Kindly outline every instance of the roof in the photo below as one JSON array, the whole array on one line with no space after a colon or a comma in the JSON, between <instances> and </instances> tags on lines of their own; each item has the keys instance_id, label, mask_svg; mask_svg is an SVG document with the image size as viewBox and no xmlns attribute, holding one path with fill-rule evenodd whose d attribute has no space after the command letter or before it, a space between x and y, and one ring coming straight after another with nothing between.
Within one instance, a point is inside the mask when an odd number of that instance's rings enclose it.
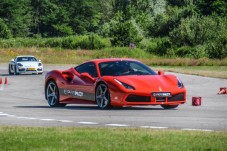
<instances>
[{"instance_id":1,"label":"roof","mask_svg":"<svg viewBox=\"0 0 227 151\"><path fill-rule=\"evenodd\" d=\"M127 58L105 58L101 59L94 59L87 62L94 62L98 63L105 62L118 61L136 61L138 60Z\"/></svg>"},{"instance_id":2,"label":"roof","mask_svg":"<svg viewBox=\"0 0 227 151\"><path fill-rule=\"evenodd\" d=\"M31 55L22 55L20 56L15 56L18 57L35 57Z\"/></svg>"}]
</instances>

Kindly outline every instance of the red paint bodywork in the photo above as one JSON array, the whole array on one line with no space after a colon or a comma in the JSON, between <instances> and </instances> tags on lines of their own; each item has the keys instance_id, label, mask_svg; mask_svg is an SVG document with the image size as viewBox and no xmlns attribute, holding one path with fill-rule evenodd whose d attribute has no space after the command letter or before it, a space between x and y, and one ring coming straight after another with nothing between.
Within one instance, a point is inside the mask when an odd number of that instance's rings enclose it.
<instances>
[{"instance_id":1,"label":"red paint bodywork","mask_svg":"<svg viewBox=\"0 0 227 151\"><path fill-rule=\"evenodd\" d=\"M74 67L67 70L59 71L61 70L54 70L47 73L45 80L45 85L51 80L55 81L60 91L61 90L69 90L83 92L84 96L87 95L88 98L81 97L77 96L65 95L60 95L59 103L74 104L95 104L95 94L96 86L101 82L105 83L108 87L110 93L111 101L111 106L123 106L146 105L175 105L184 104L186 101L186 91L185 87L181 88L178 87L178 81L175 75L164 75L163 71L156 75L148 75L116 76L105 76L101 77L100 72L98 67L98 63L119 60L133 60L131 59L97 59L89 61L95 63L97 69L98 77L93 78L86 74L81 74L76 71ZM155 99L157 98L152 96L152 92L171 92L172 96L176 95L181 94L183 95L183 99L172 101L168 101L168 98L163 98L164 100L160 102ZM134 102L136 101L130 102L126 101L126 99L129 95L133 95L150 97L151 100L148 102L140 102L142 101ZM130 85L136 88L134 90L127 89L115 81L114 79L117 79Z\"/></svg>"}]
</instances>

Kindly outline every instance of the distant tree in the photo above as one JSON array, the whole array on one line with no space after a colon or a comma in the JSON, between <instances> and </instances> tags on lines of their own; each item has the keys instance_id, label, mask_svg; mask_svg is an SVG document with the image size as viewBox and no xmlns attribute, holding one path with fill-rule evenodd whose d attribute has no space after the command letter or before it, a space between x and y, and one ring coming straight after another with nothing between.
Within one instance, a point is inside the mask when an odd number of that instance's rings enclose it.
<instances>
[{"instance_id":1,"label":"distant tree","mask_svg":"<svg viewBox=\"0 0 227 151\"><path fill-rule=\"evenodd\" d=\"M222 16L227 17L227 1L225 0L196 0L195 3L198 7L198 8L202 15L210 15L214 13L218 13L217 14Z\"/></svg>"},{"instance_id":2,"label":"distant tree","mask_svg":"<svg viewBox=\"0 0 227 151\"><path fill-rule=\"evenodd\" d=\"M224 17L227 17L227 1L225 0L216 0L212 5L212 7L215 13L216 13Z\"/></svg>"},{"instance_id":3,"label":"distant tree","mask_svg":"<svg viewBox=\"0 0 227 151\"><path fill-rule=\"evenodd\" d=\"M178 27L181 22L181 20L192 16L192 15L196 14L196 8L194 4L182 7L173 7L167 6L165 13L158 14L155 16L148 29L149 31L149 36L154 37L164 37L169 36L169 33L173 30Z\"/></svg>"},{"instance_id":4,"label":"distant tree","mask_svg":"<svg viewBox=\"0 0 227 151\"><path fill-rule=\"evenodd\" d=\"M112 17L113 19L114 13L114 1L116 0L97 0L97 4L96 8L101 18L100 19L100 24L103 24L111 20Z\"/></svg>"},{"instance_id":5,"label":"distant tree","mask_svg":"<svg viewBox=\"0 0 227 151\"><path fill-rule=\"evenodd\" d=\"M113 7L113 11L114 15L112 19L107 23L104 23L99 30L101 35L111 37L112 41L112 44L116 46L128 46L130 42L137 44L141 41L146 34L146 31L151 20L151 18L153 14L153 5L154 5L153 1L147 0L114 0L116 1L112 1Z\"/></svg>"},{"instance_id":6,"label":"distant tree","mask_svg":"<svg viewBox=\"0 0 227 151\"><path fill-rule=\"evenodd\" d=\"M101 19L101 15L98 11L98 8L100 8L97 1L85 0L76 0L72 1L68 1L70 2L64 4L67 9L68 7L70 22L70 24L74 31L78 34L85 34L89 32L95 32L98 28L99 23Z\"/></svg>"},{"instance_id":7,"label":"distant tree","mask_svg":"<svg viewBox=\"0 0 227 151\"><path fill-rule=\"evenodd\" d=\"M31 23L32 17L30 4L30 0L7 0L1 0L0 3L0 18L3 19L9 30L10 29L12 31L12 35L15 37L27 37L30 33Z\"/></svg>"},{"instance_id":8,"label":"distant tree","mask_svg":"<svg viewBox=\"0 0 227 151\"><path fill-rule=\"evenodd\" d=\"M31 0L31 4L33 8L33 33L36 34L40 34L45 37L54 36L65 36L74 34L70 26L68 26L69 21L70 21L67 9L62 3L60 0L55 0L51 1L47 0Z\"/></svg>"},{"instance_id":9,"label":"distant tree","mask_svg":"<svg viewBox=\"0 0 227 151\"><path fill-rule=\"evenodd\" d=\"M200 46L203 46L204 50L210 58L216 58L221 59L227 57L227 39L226 41L227 35L227 23L226 25L227 20L217 16L192 16L191 18L187 18L182 20L180 25L179 27L174 29L170 34L171 40L177 47L188 46L192 48Z\"/></svg>"},{"instance_id":10,"label":"distant tree","mask_svg":"<svg viewBox=\"0 0 227 151\"><path fill-rule=\"evenodd\" d=\"M12 35L11 31L5 23L3 19L0 18L0 38L7 39L12 37Z\"/></svg>"},{"instance_id":11,"label":"distant tree","mask_svg":"<svg viewBox=\"0 0 227 151\"><path fill-rule=\"evenodd\" d=\"M117 46L127 46L131 43L137 44L141 41L143 37L139 30L135 21L131 19L132 20L128 20L124 21L121 13L119 11L118 15L116 15L114 19L113 18L109 24L110 24L109 35L111 38L112 45Z\"/></svg>"},{"instance_id":12,"label":"distant tree","mask_svg":"<svg viewBox=\"0 0 227 151\"><path fill-rule=\"evenodd\" d=\"M181 7L186 6L193 3L193 0L166 0L168 5L172 6L176 6Z\"/></svg>"},{"instance_id":13,"label":"distant tree","mask_svg":"<svg viewBox=\"0 0 227 151\"><path fill-rule=\"evenodd\" d=\"M82 0L65 1L59 0L51 0L53 1L45 0L32 0L32 4L34 12L34 33L40 33L44 36L46 37L51 36L64 36L76 34L85 34L89 32L95 32L99 24L100 18L100 13L98 13L97 8L98 4L96 1Z\"/></svg>"}]
</instances>

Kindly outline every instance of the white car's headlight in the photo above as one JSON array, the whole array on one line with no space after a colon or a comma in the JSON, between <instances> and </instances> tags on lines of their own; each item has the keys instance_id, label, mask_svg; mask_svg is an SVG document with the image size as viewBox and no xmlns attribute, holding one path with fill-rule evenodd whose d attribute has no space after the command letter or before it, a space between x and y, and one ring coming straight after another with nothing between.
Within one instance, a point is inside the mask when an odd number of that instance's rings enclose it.
<instances>
[{"instance_id":1,"label":"white car's headlight","mask_svg":"<svg viewBox=\"0 0 227 151\"><path fill-rule=\"evenodd\" d=\"M38 63L38 66L42 66L42 63Z\"/></svg>"},{"instance_id":2,"label":"white car's headlight","mask_svg":"<svg viewBox=\"0 0 227 151\"><path fill-rule=\"evenodd\" d=\"M17 63L18 66L22 67L23 65L21 63Z\"/></svg>"}]
</instances>

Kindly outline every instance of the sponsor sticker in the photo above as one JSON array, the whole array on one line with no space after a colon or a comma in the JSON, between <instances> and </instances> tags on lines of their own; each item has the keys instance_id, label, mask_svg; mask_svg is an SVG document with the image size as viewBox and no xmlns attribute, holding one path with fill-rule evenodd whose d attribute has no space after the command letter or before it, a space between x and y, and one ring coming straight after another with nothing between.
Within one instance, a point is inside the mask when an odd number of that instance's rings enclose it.
<instances>
[{"instance_id":1,"label":"sponsor sticker","mask_svg":"<svg viewBox=\"0 0 227 151\"><path fill-rule=\"evenodd\" d=\"M171 97L172 96L170 92L154 92L153 91L152 96L157 97Z\"/></svg>"},{"instance_id":2,"label":"sponsor sticker","mask_svg":"<svg viewBox=\"0 0 227 151\"><path fill-rule=\"evenodd\" d=\"M65 95L69 95L82 97L84 95L83 92L79 91L72 90L68 90L64 89L63 91Z\"/></svg>"}]
</instances>

